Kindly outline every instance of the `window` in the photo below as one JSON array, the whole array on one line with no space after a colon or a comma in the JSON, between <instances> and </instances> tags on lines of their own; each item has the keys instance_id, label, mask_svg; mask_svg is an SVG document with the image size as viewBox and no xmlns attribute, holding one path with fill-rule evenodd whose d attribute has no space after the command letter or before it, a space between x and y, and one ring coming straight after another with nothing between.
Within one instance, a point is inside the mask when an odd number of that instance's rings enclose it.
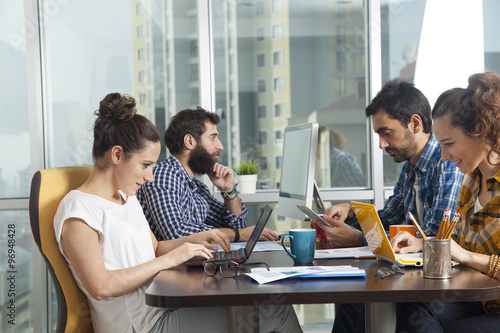
<instances>
[{"instance_id":1,"label":"window","mask_svg":"<svg viewBox=\"0 0 500 333\"><path fill-rule=\"evenodd\" d=\"M146 83L146 71L142 70L138 72L138 82L141 83Z\"/></svg>"},{"instance_id":2,"label":"window","mask_svg":"<svg viewBox=\"0 0 500 333\"><path fill-rule=\"evenodd\" d=\"M146 94L144 93L140 93L139 96L139 104L142 105L146 105L147 97L146 99Z\"/></svg>"},{"instance_id":3,"label":"window","mask_svg":"<svg viewBox=\"0 0 500 333\"><path fill-rule=\"evenodd\" d=\"M278 145L279 144L283 143L283 131L279 129L275 131L275 141Z\"/></svg>"},{"instance_id":4,"label":"window","mask_svg":"<svg viewBox=\"0 0 500 333\"><path fill-rule=\"evenodd\" d=\"M257 106L257 118L260 119L266 119L267 117L267 106L262 104Z\"/></svg>"},{"instance_id":5,"label":"window","mask_svg":"<svg viewBox=\"0 0 500 333\"><path fill-rule=\"evenodd\" d=\"M259 159L259 166L260 166L262 171L265 171L269 169L268 163L268 159L267 156L260 156Z\"/></svg>"},{"instance_id":6,"label":"window","mask_svg":"<svg viewBox=\"0 0 500 333\"><path fill-rule=\"evenodd\" d=\"M141 16L144 15L143 4L140 2L139 1L136 5L135 9L136 13L137 16Z\"/></svg>"},{"instance_id":7,"label":"window","mask_svg":"<svg viewBox=\"0 0 500 333\"><path fill-rule=\"evenodd\" d=\"M264 68L266 65L266 54L264 53L260 53L256 54L256 67L259 68Z\"/></svg>"},{"instance_id":8,"label":"window","mask_svg":"<svg viewBox=\"0 0 500 333\"><path fill-rule=\"evenodd\" d=\"M266 84L266 79L258 79L257 82L257 93L265 93L267 89Z\"/></svg>"},{"instance_id":9,"label":"window","mask_svg":"<svg viewBox=\"0 0 500 333\"><path fill-rule=\"evenodd\" d=\"M282 39L283 37L283 28L281 22L280 24L276 24L272 26L272 38L275 40Z\"/></svg>"},{"instance_id":10,"label":"window","mask_svg":"<svg viewBox=\"0 0 500 333\"><path fill-rule=\"evenodd\" d=\"M189 43L190 48L189 49L189 56L192 57L197 57L198 55L198 40L194 39L192 40L190 40Z\"/></svg>"},{"instance_id":11,"label":"window","mask_svg":"<svg viewBox=\"0 0 500 333\"><path fill-rule=\"evenodd\" d=\"M276 156L276 168L281 168L282 166L282 156Z\"/></svg>"},{"instance_id":12,"label":"window","mask_svg":"<svg viewBox=\"0 0 500 333\"><path fill-rule=\"evenodd\" d=\"M274 78L273 83L273 91L276 93L280 93L284 91L284 81L283 77L276 77L278 78Z\"/></svg>"},{"instance_id":13,"label":"window","mask_svg":"<svg viewBox=\"0 0 500 333\"><path fill-rule=\"evenodd\" d=\"M257 42L261 42L265 41L265 28L263 27L257 27L255 31L255 38Z\"/></svg>"},{"instance_id":14,"label":"window","mask_svg":"<svg viewBox=\"0 0 500 333\"><path fill-rule=\"evenodd\" d=\"M143 48L139 48L137 51L137 59L140 60L145 60L145 49Z\"/></svg>"},{"instance_id":15,"label":"window","mask_svg":"<svg viewBox=\"0 0 500 333\"><path fill-rule=\"evenodd\" d=\"M136 37L138 38L142 38L146 37L144 35L144 27L145 26L141 25L137 27L136 32Z\"/></svg>"},{"instance_id":16,"label":"window","mask_svg":"<svg viewBox=\"0 0 500 333\"><path fill-rule=\"evenodd\" d=\"M278 51L273 51L273 65L275 66L279 66L283 65L283 51L281 50L276 50Z\"/></svg>"},{"instance_id":17,"label":"window","mask_svg":"<svg viewBox=\"0 0 500 333\"><path fill-rule=\"evenodd\" d=\"M197 82L199 79L199 68L198 64L194 64L190 65L190 81L193 82Z\"/></svg>"},{"instance_id":18,"label":"window","mask_svg":"<svg viewBox=\"0 0 500 333\"><path fill-rule=\"evenodd\" d=\"M265 6L264 1L257 1L255 4L255 16L260 16L264 15L265 11Z\"/></svg>"},{"instance_id":19,"label":"window","mask_svg":"<svg viewBox=\"0 0 500 333\"><path fill-rule=\"evenodd\" d=\"M274 105L274 117L277 118L284 118L284 105L281 103L279 103Z\"/></svg>"},{"instance_id":20,"label":"window","mask_svg":"<svg viewBox=\"0 0 500 333\"><path fill-rule=\"evenodd\" d=\"M282 0L272 0L272 11L273 13L277 13L282 12Z\"/></svg>"},{"instance_id":21,"label":"window","mask_svg":"<svg viewBox=\"0 0 500 333\"><path fill-rule=\"evenodd\" d=\"M257 143L260 145L266 145L268 141L268 133L266 129L262 129L257 132Z\"/></svg>"}]
</instances>

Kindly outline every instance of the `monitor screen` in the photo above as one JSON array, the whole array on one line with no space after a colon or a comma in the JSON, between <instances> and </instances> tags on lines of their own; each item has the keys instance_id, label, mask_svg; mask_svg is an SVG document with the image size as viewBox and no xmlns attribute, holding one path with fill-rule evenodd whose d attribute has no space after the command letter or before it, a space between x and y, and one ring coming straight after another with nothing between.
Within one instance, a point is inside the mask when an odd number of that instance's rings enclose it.
<instances>
[{"instance_id":1,"label":"monitor screen","mask_svg":"<svg viewBox=\"0 0 500 333\"><path fill-rule=\"evenodd\" d=\"M295 219L304 220L305 214L297 208L297 204L311 208L313 199L315 162L318 142L318 123L304 124L286 127L284 132L283 143L282 168L281 173L278 207L278 215Z\"/></svg>"}]
</instances>

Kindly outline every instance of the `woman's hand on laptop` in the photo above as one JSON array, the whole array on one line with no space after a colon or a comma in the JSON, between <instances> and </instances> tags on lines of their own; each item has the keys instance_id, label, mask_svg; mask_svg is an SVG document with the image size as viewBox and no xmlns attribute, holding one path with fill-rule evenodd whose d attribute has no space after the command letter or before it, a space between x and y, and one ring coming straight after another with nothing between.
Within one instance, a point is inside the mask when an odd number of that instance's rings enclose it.
<instances>
[{"instance_id":1,"label":"woman's hand on laptop","mask_svg":"<svg viewBox=\"0 0 500 333\"><path fill-rule=\"evenodd\" d=\"M406 231L401 231L393 237L390 241L392 247L395 253L405 254L406 253L413 253L417 252L422 251L422 240L412 235Z\"/></svg>"},{"instance_id":2,"label":"woman's hand on laptop","mask_svg":"<svg viewBox=\"0 0 500 333\"><path fill-rule=\"evenodd\" d=\"M195 238L193 242L203 245L210 249L217 251L217 246L213 244L219 244L225 252L230 252L230 239L228 235L222 231L216 228L210 230L197 233L192 235Z\"/></svg>"},{"instance_id":3,"label":"woman's hand on laptop","mask_svg":"<svg viewBox=\"0 0 500 333\"><path fill-rule=\"evenodd\" d=\"M278 235L272 230L266 227L265 227L262 232L260 236L259 241L274 241L278 239ZM250 227L244 228L239 230L240 234L240 242L247 242L249 239L255 227L256 226L252 226Z\"/></svg>"}]
</instances>

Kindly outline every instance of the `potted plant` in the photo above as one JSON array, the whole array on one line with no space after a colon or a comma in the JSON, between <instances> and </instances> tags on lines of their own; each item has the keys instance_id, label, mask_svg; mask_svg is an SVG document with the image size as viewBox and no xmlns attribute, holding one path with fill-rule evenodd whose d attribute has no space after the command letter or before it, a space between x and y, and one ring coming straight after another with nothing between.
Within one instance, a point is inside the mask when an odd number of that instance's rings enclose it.
<instances>
[{"instance_id":1,"label":"potted plant","mask_svg":"<svg viewBox=\"0 0 500 333\"><path fill-rule=\"evenodd\" d=\"M239 190L240 193L255 193L256 191L257 178L257 174L260 169L257 160L243 159L240 164L232 167L237 175Z\"/></svg>"}]
</instances>

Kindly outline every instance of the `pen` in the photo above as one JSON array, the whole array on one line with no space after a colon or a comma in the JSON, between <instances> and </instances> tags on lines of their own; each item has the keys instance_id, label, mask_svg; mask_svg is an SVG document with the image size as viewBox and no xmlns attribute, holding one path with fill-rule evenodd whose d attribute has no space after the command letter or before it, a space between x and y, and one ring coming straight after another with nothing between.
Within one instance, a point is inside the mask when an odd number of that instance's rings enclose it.
<instances>
[{"instance_id":1,"label":"pen","mask_svg":"<svg viewBox=\"0 0 500 333\"><path fill-rule=\"evenodd\" d=\"M417 229L421 235L423 239L427 239L427 237L414 217L411 212L408 212L408 215L410 219Z\"/></svg>"}]
</instances>

